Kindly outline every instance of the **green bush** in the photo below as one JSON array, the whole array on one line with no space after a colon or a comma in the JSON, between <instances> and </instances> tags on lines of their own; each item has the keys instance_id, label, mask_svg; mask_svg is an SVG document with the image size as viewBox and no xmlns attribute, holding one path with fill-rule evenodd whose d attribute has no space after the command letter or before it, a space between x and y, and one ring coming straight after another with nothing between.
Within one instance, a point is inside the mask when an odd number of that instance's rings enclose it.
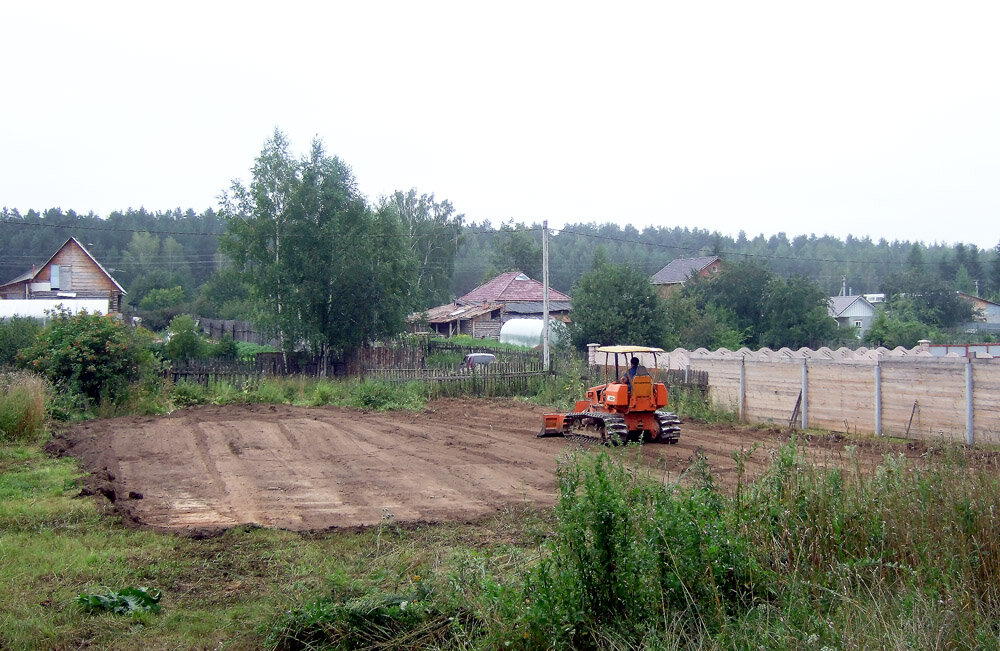
<instances>
[{"instance_id":1,"label":"green bush","mask_svg":"<svg viewBox=\"0 0 1000 651\"><path fill-rule=\"evenodd\" d=\"M422 408L427 402L422 392L420 383L416 382L398 383L378 381L368 381L358 385L355 397L357 407L380 411L407 409L413 410Z\"/></svg>"},{"instance_id":2,"label":"green bush","mask_svg":"<svg viewBox=\"0 0 1000 651\"><path fill-rule=\"evenodd\" d=\"M25 442L37 439L44 431L47 414L49 387L43 378L33 373L21 371L12 373L0 374L0 441L9 442Z\"/></svg>"},{"instance_id":3,"label":"green bush","mask_svg":"<svg viewBox=\"0 0 1000 651\"><path fill-rule=\"evenodd\" d=\"M34 344L42 330L42 324L35 319L15 316L9 319L0 319L0 368L13 365L17 358L18 352Z\"/></svg>"},{"instance_id":4,"label":"green bush","mask_svg":"<svg viewBox=\"0 0 1000 651\"><path fill-rule=\"evenodd\" d=\"M235 359L239 357L240 353L240 348L229 334L223 334L218 343L213 347L212 356L225 359Z\"/></svg>"},{"instance_id":5,"label":"green bush","mask_svg":"<svg viewBox=\"0 0 1000 651\"><path fill-rule=\"evenodd\" d=\"M204 404L208 401L207 392L206 388L202 385L197 383L185 381L181 381L174 385L172 393L172 401L178 407L183 407Z\"/></svg>"},{"instance_id":6,"label":"green bush","mask_svg":"<svg viewBox=\"0 0 1000 651\"><path fill-rule=\"evenodd\" d=\"M18 358L20 364L43 375L54 384L63 386L95 403L105 398L115 403L127 396L130 383L140 378L143 373L155 369L155 359L148 347L150 341L144 330L133 330L114 317L88 313L84 311L74 315L62 310L54 316L33 345L23 351Z\"/></svg>"},{"instance_id":7,"label":"green bush","mask_svg":"<svg viewBox=\"0 0 1000 651\"><path fill-rule=\"evenodd\" d=\"M205 357L208 348L208 344L197 330L196 322L190 315L182 314L173 318L168 329L169 337L165 347L165 353L168 359L178 361Z\"/></svg>"},{"instance_id":8,"label":"green bush","mask_svg":"<svg viewBox=\"0 0 1000 651\"><path fill-rule=\"evenodd\" d=\"M183 287L178 285L170 288L158 288L150 290L148 294L140 300L139 307L143 310L155 310L176 307L182 304L185 300L185 293Z\"/></svg>"},{"instance_id":9,"label":"green bush","mask_svg":"<svg viewBox=\"0 0 1000 651\"><path fill-rule=\"evenodd\" d=\"M611 634L633 637L643 635L654 622L677 621L692 629L721 626L729 609L745 604L754 589L769 582L747 543L738 536L725 518L724 500L718 493L702 456L693 467L692 488L669 487L652 476L627 454L612 454L603 449L595 454L577 454L558 468L559 497L555 535L546 543L542 560L529 577L525 588L526 621L531 638L540 645L568 648L592 647L595 639Z\"/></svg>"}]
</instances>

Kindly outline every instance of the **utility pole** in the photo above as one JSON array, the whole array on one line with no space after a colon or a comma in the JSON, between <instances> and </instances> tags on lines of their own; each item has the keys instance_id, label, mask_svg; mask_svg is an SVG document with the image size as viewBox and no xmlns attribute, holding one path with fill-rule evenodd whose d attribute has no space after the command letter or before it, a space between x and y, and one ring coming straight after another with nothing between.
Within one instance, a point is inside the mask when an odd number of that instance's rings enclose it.
<instances>
[{"instance_id":1,"label":"utility pole","mask_svg":"<svg viewBox=\"0 0 1000 651\"><path fill-rule=\"evenodd\" d=\"M543 366L547 373L550 369L549 315L549 275L548 252L548 233L547 220L544 220L542 234L543 273Z\"/></svg>"}]
</instances>

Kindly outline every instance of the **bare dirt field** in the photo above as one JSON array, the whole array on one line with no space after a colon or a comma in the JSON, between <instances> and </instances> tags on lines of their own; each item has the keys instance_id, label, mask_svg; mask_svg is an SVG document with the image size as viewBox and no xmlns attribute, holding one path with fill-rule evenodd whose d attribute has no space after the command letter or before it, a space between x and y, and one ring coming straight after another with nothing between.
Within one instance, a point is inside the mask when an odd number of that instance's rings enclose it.
<instances>
[{"instance_id":1,"label":"bare dirt field","mask_svg":"<svg viewBox=\"0 0 1000 651\"><path fill-rule=\"evenodd\" d=\"M553 505L556 497L555 473L558 457L581 443L561 438L536 438L544 409L511 400L445 400L433 401L425 412L366 413L337 407L314 408L267 405L197 407L162 417L133 417L87 422L62 431L50 444L50 452L75 456L91 474L83 491L109 499L128 522L160 530L199 535L246 523L303 531L370 526L388 518L397 523L471 521L517 504ZM705 453L717 480L730 487L735 481L734 451L760 445L747 464L748 475L758 474L768 461L768 451L788 443L788 435L778 431L699 425L685 422L678 445L643 445L642 457L667 480L678 480L699 448ZM815 463L845 463L844 440L834 435L804 442L805 456ZM889 448L882 442L861 443L857 453L863 463L875 464ZM917 457L922 445L896 445L890 449Z\"/></svg>"}]
</instances>

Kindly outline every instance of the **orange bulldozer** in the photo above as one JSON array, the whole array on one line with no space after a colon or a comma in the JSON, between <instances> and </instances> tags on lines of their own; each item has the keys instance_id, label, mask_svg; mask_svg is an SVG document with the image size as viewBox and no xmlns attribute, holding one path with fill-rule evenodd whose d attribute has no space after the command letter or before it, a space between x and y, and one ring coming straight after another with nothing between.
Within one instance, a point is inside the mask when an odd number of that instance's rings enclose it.
<instances>
[{"instance_id":1,"label":"orange bulldozer","mask_svg":"<svg viewBox=\"0 0 1000 651\"><path fill-rule=\"evenodd\" d=\"M657 373L656 355L664 353L663 349L637 346L604 346L596 349L598 353L604 353L604 367L605 383L588 389L585 400L577 401L573 413L544 414L544 423L538 437L561 436L592 433L606 443L614 444L635 441L667 443L678 443L681 422L675 413L661 410L669 404L666 385L656 380L639 362L638 354L653 354L653 374ZM610 376L612 354L615 376Z\"/></svg>"}]
</instances>

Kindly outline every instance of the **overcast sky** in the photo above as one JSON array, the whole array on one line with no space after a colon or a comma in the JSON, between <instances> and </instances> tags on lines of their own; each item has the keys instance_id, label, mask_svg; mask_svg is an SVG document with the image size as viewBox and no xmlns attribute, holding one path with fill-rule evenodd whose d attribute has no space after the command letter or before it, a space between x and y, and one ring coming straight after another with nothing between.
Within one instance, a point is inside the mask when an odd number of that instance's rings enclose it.
<instances>
[{"instance_id":1,"label":"overcast sky","mask_svg":"<svg viewBox=\"0 0 1000 651\"><path fill-rule=\"evenodd\" d=\"M314 135L351 167L368 198L411 187L450 201L471 220L577 222L694 227L730 234L809 234L996 245L1000 235L1000 3L992 2L431 2L57 2L4 0L0 7L3 42L0 113L0 205L22 211L55 207L100 214L142 206L152 210L217 208L219 195L235 177L243 179L275 126L286 132L296 153L305 153Z\"/></svg>"}]
</instances>

